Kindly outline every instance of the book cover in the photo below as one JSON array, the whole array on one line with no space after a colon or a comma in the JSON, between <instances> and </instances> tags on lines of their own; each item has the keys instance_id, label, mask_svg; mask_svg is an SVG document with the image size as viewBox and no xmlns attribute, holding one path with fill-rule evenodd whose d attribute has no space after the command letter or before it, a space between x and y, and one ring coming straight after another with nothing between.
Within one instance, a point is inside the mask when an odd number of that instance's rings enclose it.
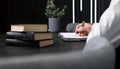
<instances>
[{"instance_id":1,"label":"book cover","mask_svg":"<svg viewBox=\"0 0 120 69\"><path fill-rule=\"evenodd\" d=\"M47 24L13 24L15 25L11 25L11 31L24 32L29 32L27 31L34 32L47 32L48 31Z\"/></svg>"},{"instance_id":2,"label":"book cover","mask_svg":"<svg viewBox=\"0 0 120 69\"><path fill-rule=\"evenodd\" d=\"M23 46L28 47L44 47L49 46L54 44L54 40L53 39L40 41L27 41L15 39L6 39L6 45L15 46L21 46L25 47Z\"/></svg>"},{"instance_id":3,"label":"book cover","mask_svg":"<svg viewBox=\"0 0 120 69\"><path fill-rule=\"evenodd\" d=\"M6 32L6 38L9 39L14 39L25 40L29 40L33 41L40 40L52 39L53 38L53 34L49 32L13 32L9 31L11 32Z\"/></svg>"}]
</instances>

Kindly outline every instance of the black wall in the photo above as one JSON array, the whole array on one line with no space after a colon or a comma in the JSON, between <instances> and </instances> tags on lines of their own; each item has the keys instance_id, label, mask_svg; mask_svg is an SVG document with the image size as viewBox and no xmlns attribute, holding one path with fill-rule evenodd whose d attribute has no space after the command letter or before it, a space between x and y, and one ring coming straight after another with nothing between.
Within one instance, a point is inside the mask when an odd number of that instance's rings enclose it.
<instances>
[{"instance_id":1,"label":"black wall","mask_svg":"<svg viewBox=\"0 0 120 69\"><path fill-rule=\"evenodd\" d=\"M10 5L10 22L11 24L22 23L41 23L39 24L43 23L47 24L48 23L47 18L44 14L45 9L47 0L10 0L9 4L10 3L9 7ZM72 18L71 13L72 15L71 7L72 1L68 0L55 0L55 4L58 5L56 6L62 8L64 4L65 5L66 4L68 6L66 12L65 16L62 18L61 19L61 27L63 27L62 29L64 30L66 26L66 24L72 22Z\"/></svg>"},{"instance_id":2,"label":"black wall","mask_svg":"<svg viewBox=\"0 0 120 69\"><path fill-rule=\"evenodd\" d=\"M3 11L7 11L3 14L6 14L5 16L7 16L6 19L7 20L4 24L3 22L4 25L4 28L8 28L9 29L10 24L26 23L35 23L39 24L37 23L41 24L42 23L47 24L48 22L47 23L47 18L44 14L45 9L47 0L1 0L6 2L2 3L5 5L1 7L8 9ZM82 12L78 11L80 10L79 7L80 0L75 0L76 4L75 6L77 7L75 9L76 13L76 18L75 22L82 22L84 20L88 22L90 22L90 0L83 0L83 10ZM59 7L62 8L64 4L65 5L66 3L67 7L66 14L65 13L64 17L61 18L61 24L62 30L65 30L65 28L67 24L72 22L72 0L55 0L55 4ZM98 2L98 9L96 10L98 10L97 14L98 12L98 16L97 20L98 18L98 21L101 15L104 11L109 5L110 0L97 0ZM0 25L2 28L3 26ZM2 15L3 13L3 12L1 13Z\"/></svg>"},{"instance_id":3,"label":"black wall","mask_svg":"<svg viewBox=\"0 0 120 69\"><path fill-rule=\"evenodd\" d=\"M8 16L9 18L8 5L8 1L6 0L0 0L0 32L4 32L8 30L9 30L9 19Z\"/></svg>"},{"instance_id":4,"label":"black wall","mask_svg":"<svg viewBox=\"0 0 120 69\"><path fill-rule=\"evenodd\" d=\"M80 0L76 0L76 22L82 22L84 19L86 22L90 22L90 0L83 0L83 10L81 13L80 11L79 7L80 8L79 6ZM111 0L97 0L97 22L99 22L100 17L105 10L106 10L109 5ZM94 20L94 1L96 0L93 0L93 22Z\"/></svg>"},{"instance_id":5,"label":"black wall","mask_svg":"<svg viewBox=\"0 0 120 69\"><path fill-rule=\"evenodd\" d=\"M82 22L83 20L87 22L90 22L90 0L83 0L83 10L84 11L80 12L80 3L79 5L80 1L81 0L76 0L76 22Z\"/></svg>"}]
</instances>

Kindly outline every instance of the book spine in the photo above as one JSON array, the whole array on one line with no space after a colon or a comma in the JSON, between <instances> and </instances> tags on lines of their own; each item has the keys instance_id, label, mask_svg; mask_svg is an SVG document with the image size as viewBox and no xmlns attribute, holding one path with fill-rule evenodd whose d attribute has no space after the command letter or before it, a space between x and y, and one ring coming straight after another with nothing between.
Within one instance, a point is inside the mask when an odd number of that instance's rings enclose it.
<instances>
[{"instance_id":1,"label":"book spine","mask_svg":"<svg viewBox=\"0 0 120 69\"><path fill-rule=\"evenodd\" d=\"M5 42L6 40L6 45L19 46L32 47L39 47L39 42L37 41L27 41L15 39L6 39Z\"/></svg>"},{"instance_id":2,"label":"book spine","mask_svg":"<svg viewBox=\"0 0 120 69\"><path fill-rule=\"evenodd\" d=\"M9 39L13 39L26 40L34 40L34 32L6 32L6 38Z\"/></svg>"}]
</instances>

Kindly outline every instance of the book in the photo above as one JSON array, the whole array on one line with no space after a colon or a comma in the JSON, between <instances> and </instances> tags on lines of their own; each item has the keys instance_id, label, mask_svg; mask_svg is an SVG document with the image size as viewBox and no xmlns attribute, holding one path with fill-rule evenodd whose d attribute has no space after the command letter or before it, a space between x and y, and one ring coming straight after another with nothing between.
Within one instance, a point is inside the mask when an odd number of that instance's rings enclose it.
<instances>
[{"instance_id":1,"label":"book","mask_svg":"<svg viewBox=\"0 0 120 69\"><path fill-rule=\"evenodd\" d=\"M45 24L13 24L15 25L11 25L11 31L24 32L29 32L27 31L34 32L47 32L48 30L47 25Z\"/></svg>"},{"instance_id":2,"label":"book","mask_svg":"<svg viewBox=\"0 0 120 69\"><path fill-rule=\"evenodd\" d=\"M71 32L61 32L58 34L58 38L59 37L64 40L67 41L75 41L86 40L87 38L87 36L80 36L75 33Z\"/></svg>"},{"instance_id":3,"label":"book","mask_svg":"<svg viewBox=\"0 0 120 69\"><path fill-rule=\"evenodd\" d=\"M29 40L33 41L40 40L52 39L53 38L53 34L49 32L14 32L8 31L10 32L6 32L6 38L9 39L14 39L25 40Z\"/></svg>"},{"instance_id":4,"label":"book","mask_svg":"<svg viewBox=\"0 0 120 69\"><path fill-rule=\"evenodd\" d=\"M49 46L54 44L54 43L53 39L40 41L27 41L15 39L6 39L5 42L6 40L6 45L19 46L32 47L44 47Z\"/></svg>"}]
</instances>

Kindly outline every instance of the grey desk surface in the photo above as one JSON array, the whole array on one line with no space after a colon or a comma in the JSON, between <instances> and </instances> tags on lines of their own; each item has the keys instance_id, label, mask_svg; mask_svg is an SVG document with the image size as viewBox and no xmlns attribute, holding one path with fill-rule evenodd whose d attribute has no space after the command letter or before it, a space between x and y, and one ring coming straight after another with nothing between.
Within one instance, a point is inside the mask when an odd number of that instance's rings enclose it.
<instances>
[{"instance_id":1,"label":"grey desk surface","mask_svg":"<svg viewBox=\"0 0 120 69\"><path fill-rule=\"evenodd\" d=\"M36 54L42 54L57 53L65 52L77 50L82 50L85 44L85 41L75 42L66 42L59 38L58 38L56 33L54 33L54 45L48 46L49 47L39 48L26 47L14 46L6 46L5 43L5 33L3 34L4 33L0 33L0 58L8 57L17 56L31 55Z\"/></svg>"}]
</instances>

